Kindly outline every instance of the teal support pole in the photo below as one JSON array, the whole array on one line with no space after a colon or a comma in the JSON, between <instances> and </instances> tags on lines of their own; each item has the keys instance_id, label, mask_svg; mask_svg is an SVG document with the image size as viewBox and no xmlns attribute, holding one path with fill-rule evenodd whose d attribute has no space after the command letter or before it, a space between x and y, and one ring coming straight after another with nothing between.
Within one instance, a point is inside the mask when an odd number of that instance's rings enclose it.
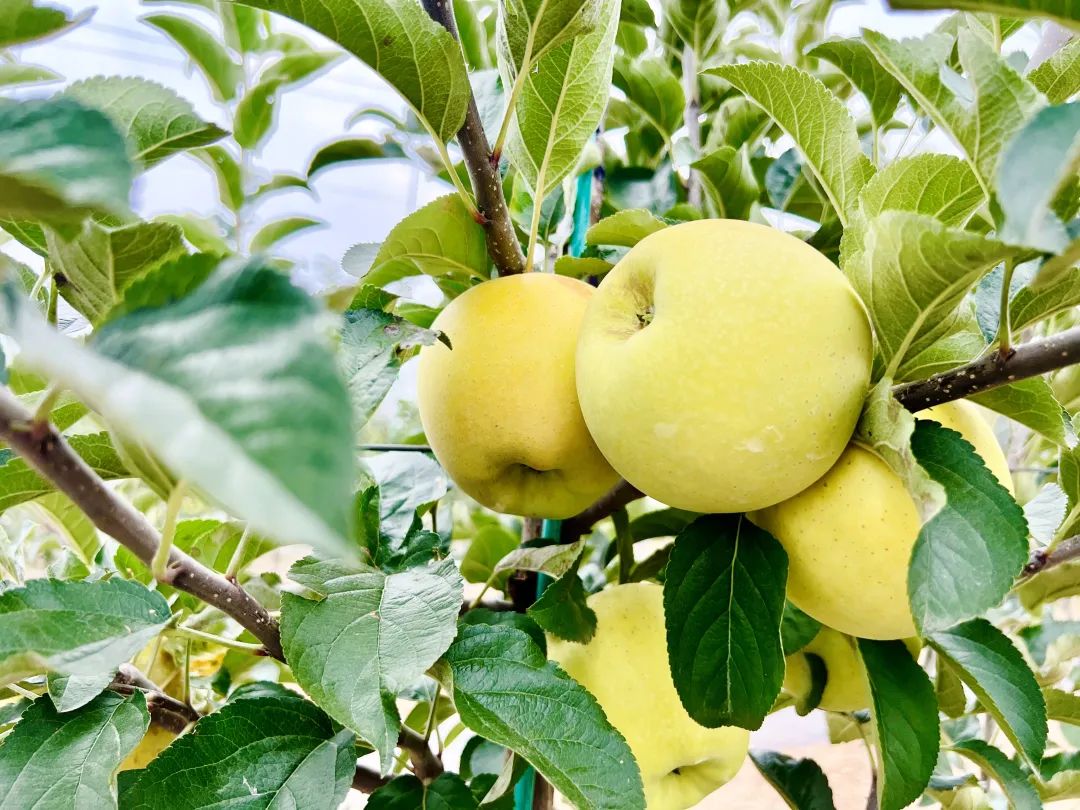
<instances>
[{"instance_id":1,"label":"teal support pole","mask_svg":"<svg viewBox=\"0 0 1080 810\"><path fill-rule=\"evenodd\" d=\"M573 214L573 228L570 239L569 251L572 256L580 256L585 249L585 235L590 223L593 172L589 171L581 174L577 179L575 206ZM515 787L514 798L514 810L532 810L535 790L535 772L530 767L521 777ZM542 524L541 538L553 540L558 539L562 521L545 519ZM538 598L552 581L548 575L542 573L538 576L536 597Z\"/></svg>"}]
</instances>

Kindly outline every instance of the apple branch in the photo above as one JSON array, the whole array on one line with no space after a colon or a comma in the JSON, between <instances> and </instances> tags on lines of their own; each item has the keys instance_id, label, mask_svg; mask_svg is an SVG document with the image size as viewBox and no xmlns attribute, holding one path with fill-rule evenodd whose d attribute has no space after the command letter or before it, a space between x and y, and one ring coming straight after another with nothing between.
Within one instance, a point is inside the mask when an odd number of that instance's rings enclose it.
<instances>
[{"instance_id":1,"label":"apple branch","mask_svg":"<svg viewBox=\"0 0 1080 810\"><path fill-rule=\"evenodd\" d=\"M98 529L114 538L149 566L160 544L161 537L144 516L112 490L49 423L34 420L34 415L6 388L0 388L0 437L34 469L79 507ZM195 596L232 617L259 639L269 656L284 661L279 625L259 603L240 586L175 548L170 553L165 583ZM111 685L114 690L127 693L137 689L147 694L149 707L160 725L177 733L200 717L194 709L166 695L133 667L122 667ZM419 777L430 779L442 772L442 764L423 738L404 728L397 744L407 752ZM353 785L373 790L382 784L380 776L359 769Z\"/></svg>"},{"instance_id":2,"label":"apple branch","mask_svg":"<svg viewBox=\"0 0 1080 810\"><path fill-rule=\"evenodd\" d=\"M474 96L470 92L465 121L457 135L472 183L485 234L488 252L500 275L518 274L524 272L525 258L511 221L502 188L502 180L498 168L498 159L494 157L486 136ZM422 0L423 7L430 17L449 31L454 38L459 38L451 0Z\"/></svg>"},{"instance_id":3,"label":"apple branch","mask_svg":"<svg viewBox=\"0 0 1080 810\"><path fill-rule=\"evenodd\" d=\"M127 696L137 691L144 694L152 722L178 736L190 725L197 722L201 717L200 713L191 706L169 695L130 664L122 664L109 687L111 690Z\"/></svg>"},{"instance_id":4,"label":"apple branch","mask_svg":"<svg viewBox=\"0 0 1080 810\"><path fill-rule=\"evenodd\" d=\"M1025 566L1020 576L1021 581L1028 579L1043 571L1056 566L1080 559L1080 536L1074 536L1061 541L1052 550L1040 549L1033 552L1029 561Z\"/></svg>"},{"instance_id":5,"label":"apple branch","mask_svg":"<svg viewBox=\"0 0 1080 810\"><path fill-rule=\"evenodd\" d=\"M909 410L915 412L963 398L1080 362L1080 326L1014 347L1005 352L995 350L972 362L933 376L928 379L899 385L893 389L896 399Z\"/></svg>"},{"instance_id":6,"label":"apple branch","mask_svg":"<svg viewBox=\"0 0 1080 810\"><path fill-rule=\"evenodd\" d=\"M644 493L625 481L621 481L593 504L578 514L564 521L561 528L560 543L573 543L584 534L597 522L609 516L638 498L643 497Z\"/></svg>"},{"instance_id":7,"label":"apple branch","mask_svg":"<svg viewBox=\"0 0 1080 810\"><path fill-rule=\"evenodd\" d=\"M32 414L5 388L0 390L0 437L38 472L72 500L90 519L96 527L125 546L149 567L161 542L159 534L141 513L116 494L70 446L64 438L48 423L35 422ZM164 582L193 595L233 617L262 643L269 655L283 660L278 626L264 607L239 586L174 547L170 553Z\"/></svg>"}]
</instances>

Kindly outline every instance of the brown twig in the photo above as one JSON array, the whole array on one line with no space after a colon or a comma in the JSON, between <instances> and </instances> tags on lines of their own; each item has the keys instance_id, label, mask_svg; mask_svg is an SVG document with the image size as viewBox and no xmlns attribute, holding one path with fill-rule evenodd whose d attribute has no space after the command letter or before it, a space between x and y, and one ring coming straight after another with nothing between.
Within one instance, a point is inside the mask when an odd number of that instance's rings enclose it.
<instances>
[{"instance_id":1,"label":"brown twig","mask_svg":"<svg viewBox=\"0 0 1080 810\"><path fill-rule=\"evenodd\" d=\"M560 541L564 543L573 543L584 534L597 522L607 517L636 499L643 497L643 493L625 481L620 481L617 485L593 504L578 514L562 522Z\"/></svg>"},{"instance_id":2,"label":"brown twig","mask_svg":"<svg viewBox=\"0 0 1080 810\"><path fill-rule=\"evenodd\" d=\"M1073 536L1062 541L1051 550L1038 549L1034 552L1022 571L1020 579L1025 580L1045 570L1071 561L1080 559L1080 536Z\"/></svg>"},{"instance_id":3,"label":"brown twig","mask_svg":"<svg viewBox=\"0 0 1080 810\"><path fill-rule=\"evenodd\" d=\"M1080 326L1017 346L1005 353L994 351L972 362L951 370L937 374L925 380L898 385L893 389L897 400L909 410L915 412L963 398L1080 362Z\"/></svg>"},{"instance_id":4,"label":"brown twig","mask_svg":"<svg viewBox=\"0 0 1080 810\"><path fill-rule=\"evenodd\" d=\"M63 492L87 515L97 528L114 538L149 566L160 543L160 536L144 516L107 486L104 482L51 425L34 425L30 412L5 388L0 393L0 437L36 470ZM231 616L257 637L271 656L283 660L278 625L261 605L242 588L177 549L172 549L165 583L190 593Z\"/></svg>"},{"instance_id":5,"label":"brown twig","mask_svg":"<svg viewBox=\"0 0 1080 810\"><path fill-rule=\"evenodd\" d=\"M398 744L408 755L412 764L415 775L426 783L434 779L443 772L443 765L440 759L436 756L423 736L418 734L407 727L403 727L399 737Z\"/></svg>"},{"instance_id":6,"label":"brown twig","mask_svg":"<svg viewBox=\"0 0 1080 810\"><path fill-rule=\"evenodd\" d=\"M357 766L354 775L352 783L352 788L361 792L370 794L379 788L389 783L393 777L384 777L377 773L361 766Z\"/></svg>"},{"instance_id":7,"label":"brown twig","mask_svg":"<svg viewBox=\"0 0 1080 810\"><path fill-rule=\"evenodd\" d=\"M499 160L493 155L486 136L474 96L470 93L465 121L457 136L472 183L486 236L487 250L500 275L523 273L525 266L525 259L511 221L502 188L502 179L498 168ZM458 33L451 0L423 0L423 6L430 17L446 28L456 40Z\"/></svg>"},{"instance_id":8,"label":"brown twig","mask_svg":"<svg viewBox=\"0 0 1080 810\"><path fill-rule=\"evenodd\" d=\"M109 687L112 690L122 694L131 694L136 691L142 692L145 698L152 722L174 734L180 734L190 725L197 722L201 717L200 713L191 706L169 695L130 664L122 664Z\"/></svg>"}]
</instances>

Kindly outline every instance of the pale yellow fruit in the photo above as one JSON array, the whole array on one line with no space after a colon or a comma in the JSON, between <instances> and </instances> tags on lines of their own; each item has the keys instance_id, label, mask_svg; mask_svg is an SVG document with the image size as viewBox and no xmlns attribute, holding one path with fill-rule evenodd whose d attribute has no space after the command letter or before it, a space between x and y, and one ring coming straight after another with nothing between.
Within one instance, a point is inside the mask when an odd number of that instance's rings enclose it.
<instances>
[{"instance_id":1,"label":"pale yellow fruit","mask_svg":"<svg viewBox=\"0 0 1080 810\"><path fill-rule=\"evenodd\" d=\"M619 480L600 453L586 427L579 408L574 375L575 348L584 311L595 290L575 279L542 273L528 273L485 282L464 293L443 310L432 325L450 338L452 350L440 343L424 348L420 354L418 388L420 414L425 433L441 465L464 492L494 511L531 517L566 518L584 509Z\"/></svg>"},{"instance_id":2,"label":"pale yellow fruit","mask_svg":"<svg viewBox=\"0 0 1080 810\"><path fill-rule=\"evenodd\" d=\"M613 467L634 486L667 505L703 512L739 512L767 507L798 493L828 471L850 439L867 390L873 340L865 310L841 272L822 255L798 239L766 226L741 221L701 220L672 226L649 236L632 249L604 279L584 318L577 356L577 381L582 410L595 441Z\"/></svg>"},{"instance_id":3,"label":"pale yellow fruit","mask_svg":"<svg viewBox=\"0 0 1080 810\"><path fill-rule=\"evenodd\" d=\"M829 628L823 627L818 634L805 648L786 658L784 690L797 698L802 698L810 692L812 685L809 665L806 658L807 654L817 655L824 663L827 673L825 685L818 707L827 711L850 712L870 708L870 695L864 667L853 639Z\"/></svg>"},{"instance_id":4,"label":"pale yellow fruit","mask_svg":"<svg viewBox=\"0 0 1080 810\"><path fill-rule=\"evenodd\" d=\"M817 655L827 668L825 686L817 707L826 711L843 712L853 712L870 708L871 698L865 668L857 648L855 639L823 626L817 636L805 647L785 659L786 667L783 689L798 700L805 698L813 687L811 670L807 658L808 654ZM922 641L916 637L910 637L903 640L913 658L918 656Z\"/></svg>"},{"instance_id":5,"label":"pale yellow fruit","mask_svg":"<svg viewBox=\"0 0 1080 810\"><path fill-rule=\"evenodd\" d=\"M175 739L176 735L156 725L151 724L143 738L133 751L129 754L121 764L118 770L123 771L145 768L154 759Z\"/></svg>"},{"instance_id":6,"label":"pale yellow fruit","mask_svg":"<svg viewBox=\"0 0 1080 810\"><path fill-rule=\"evenodd\" d=\"M907 580L911 553L921 525L916 508L901 479L875 454L852 444L825 476L795 497L751 516L753 521L776 537L784 546L789 556L788 597L795 605L824 624L850 635L876 639L897 639L917 634L908 601ZM960 432L974 447L990 469L1006 487L1010 486L1008 464L991 428L974 404L960 400L917 414Z\"/></svg>"},{"instance_id":7,"label":"pale yellow fruit","mask_svg":"<svg viewBox=\"0 0 1080 810\"><path fill-rule=\"evenodd\" d=\"M641 771L648 810L680 810L690 807L735 776L747 754L749 731L732 727L706 729L691 719L679 699L670 674L664 623L662 587L653 583L636 583L613 586L589 597L588 603L597 614L598 626L595 636L586 646L549 637L547 654L596 697L610 722L625 736Z\"/></svg>"}]
</instances>

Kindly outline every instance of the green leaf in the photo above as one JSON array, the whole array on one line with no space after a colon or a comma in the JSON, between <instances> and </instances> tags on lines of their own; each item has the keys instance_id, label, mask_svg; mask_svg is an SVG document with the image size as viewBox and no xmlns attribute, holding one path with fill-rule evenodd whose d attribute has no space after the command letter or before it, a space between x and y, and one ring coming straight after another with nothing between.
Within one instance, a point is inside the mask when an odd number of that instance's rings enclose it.
<instances>
[{"instance_id":1,"label":"green leaf","mask_svg":"<svg viewBox=\"0 0 1080 810\"><path fill-rule=\"evenodd\" d=\"M228 50L212 33L200 24L185 16L161 13L146 15L141 20L166 34L179 47L184 51L190 61L199 68L217 101L230 101L235 97L237 87L242 78L242 69Z\"/></svg>"},{"instance_id":2,"label":"green leaf","mask_svg":"<svg viewBox=\"0 0 1080 810\"><path fill-rule=\"evenodd\" d=\"M476 733L521 755L571 803L582 810L645 810L642 784L633 755L623 738L608 722L596 700L543 654L524 632L507 627L476 625L462 626L458 636L445 655L450 691L462 721Z\"/></svg>"},{"instance_id":3,"label":"green leaf","mask_svg":"<svg viewBox=\"0 0 1080 810\"><path fill-rule=\"evenodd\" d=\"M589 227L586 233L586 243L593 245L611 245L632 247L649 235L665 228L669 224L646 209L624 209L604 218Z\"/></svg>"},{"instance_id":4,"label":"green leaf","mask_svg":"<svg viewBox=\"0 0 1080 810\"><path fill-rule=\"evenodd\" d=\"M1080 38L1074 38L1028 74L1027 78L1035 88L1044 94L1052 104L1060 104L1066 101L1080 91Z\"/></svg>"},{"instance_id":5,"label":"green leaf","mask_svg":"<svg viewBox=\"0 0 1080 810\"><path fill-rule=\"evenodd\" d=\"M156 268L185 252L180 229L174 225L162 222L137 222L112 228L87 220L80 231L69 239L53 231L46 232L50 264L65 280L60 290L65 300L95 325L100 325L122 298L126 287Z\"/></svg>"},{"instance_id":6,"label":"green leaf","mask_svg":"<svg viewBox=\"0 0 1080 810\"><path fill-rule=\"evenodd\" d=\"M1027 528L1022 509L987 468L972 446L957 433L931 421L918 422L912 437L912 449L919 463L933 479L944 487L947 502L938 514L921 528L913 550L908 578L908 591L915 623L923 634L944 630L960 622L977 616L1000 603L1028 559ZM981 573L978 577L959 576L957 572L973 567Z\"/></svg>"},{"instance_id":7,"label":"green leaf","mask_svg":"<svg viewBox=\"0 0 1080 810\"><path fill-rule=\"evenodd\" d=\"M518 547L520 539L498 524L481 526L472 538L461 562L461 573L466 581L472 583L485 583L494 575L495 567L501 559Z\"/></svg>"},{"instance_id":8,"label":"green leaf","mask_svg":"<svg viewBox=\"0 0 1080 810\"><path fill-rule=\"evenodd\" d=\"M199 287L221 264L221 256L204 253L183 255L171 261L159 265L126 286L121 293L119 301L109 310L108 317L112 319L146 308L162 307L179 301Z\"/></svg>"},{"instance_id":9,"label":"green leaf","mask_svg":"<svg viewBox=\"0 0 1080 810\"><path fill-rule=\"evenodd\" d=\"M150 722L144 696L138 692L126 697L108 691L76 711L60 714L47 699L37 699L25 712L0 749L0 802L6 807L61 807L76 810L97 810L118 806L114 774L124 759L138 745Z\"/></svg>"},{"instance_id":10,"label":"green leaf","mask_svg":"<svg viewBox=\"0 0 1080 810\"><path fill-rule=\"evenodd\" d=\"M698 170L704 180L706 198L710 206L709 213L721 218L748 219L753 205L759 198L760 192L746 148L735 149L729 146L724 146L691 164L692 168Z\"/></svg>"},{"instance_id":11,"label":"green leaf","mask_svg":"<svg viewBox=\"0 0 1080 810\"><path fill-rule=\"evenodd\" d=\"M261 810L265 808L296 808L300 810L335 810L346 797L356 768L356 751L352 732L337 731L331 719L313 704L296 695L292 696L247 697L233 701L199 721L192 731L178 738L122 787L121 803L125 810L155 810L164 806L185 810L210 807L227 807L239 810Z\"/></svg>"},{"instance_id":12,"label":"green leaf","mask_svg":"<svg viewBox=\"0 0 1080 810\"><path fill-rule=\"evenodd\" d=\"M221 146L217 145L195 150L190 153L213 171L218 184L219 197L223 204L234 212L239 210L245 204L245 195L240 166L236 159L228 150Z\"/></svg>"},{"instance_id":13,"label":"green leaf","mask_svg":"<svg viewBox=\"0 0 1080 810\"><path fill-rule=\"evenodd\" d=\"M12 87L55 82L63 80L61 76L55 72L42 66L23 63L1 63L0 68L0 87Z\"/></svg>"},{"instance_id":14,"label":"green leaf","mask_svg":"<svg viewBox=\"0 0 1080 810\"><path fill-rule=\"evenodd\" d=\"M544 632L530 616L510 611L497 611L485 608L471 608L459 620L459 624L465 626L473 625L508 626L526 633L541 651L546 652L546 637Z\"/></svg>"},{"instance_id":15,"label":"green leaf","mask_svg":"<svg viewBox=\"0 0 1080 810\"><path fill-rule=\"evenodd\" d=\"M519 570L539 572L557 578L562 576L571 569L585 547L586 541L583 539L570 544L541 546L523 546L514 550L502 558L495 567L494 573L498 573Z\"/></svg>"},{"instance_id":16,"label":"green leaf","mask_svg":"<svg viewBox=\"0 0 1080 810\"><path fill-rule=\"evenodd\" d=\"M707 0L669 0L664 5L665 22L670 25L679 38L691 48L699 59L703 61L714 55L723 37L729 18L728 4L721 4Z\"/></svg>"},{"instance_id":17,"label":"green leaf","mask_svg":"<svg viewBox=\"0 0 1080 810\"><path fill-rule=\"evenodd\" d=\"M1080 11L1071 0L890 0L890 5L900 8L921 9L961 9L979 12L985 12L1023 19L1032 18L1039 19L1043 18L1050 19L1075 30L1080 30Z\"/></svg>"},{"instance_id":18,"label":"green leaf","mask_svg":"<svg viewBox=\"0 0 1080 810\"><path fill-rule=\"evenodd\" d=\"M296 216L273 221L262 227L252 238L249 248L252 253L265 252L281 241L299 232L326 225L323 221L306 217Z\"/></svg>"},{"instance_id":19,"label":"green leaf","mask_svg":"<svg viewBox=\"0 0 1080 810\"><path fill-rule=\"evenodd\" d=\"M859 639L858 647L867 671L872 700L872 714L878 751L877 786L880 810L900 810L918 798L928 783L936 763L939 746L939 726L936 700L933 687L925 671L921 668L901 641L876 641Z\"/></svg>"},{"instance_id":20,"label":"green leaf","mask_svg":"<svg viewBox=\"0 0 1080 810\"><path fill-rule=\"evenodd\" d=\"M329 344L329 314L274 269L255 259L225 265L188 297L163 308L135 312L101 327L88 348L60 336L25 307L12 289L5 289L0 319L20 344L23 360L69 388L128 438L145 444L175 475L208 492L233 515L249 522L253 530L285 543L302 539L327 554L356 554L348 540L348 514L354 474L352 423L348 395Z\"/></svg>"},{"instance_id":21,"label":"green leaf","mask_svg":"<svg viewBox=\"0 0 1080 810\"><path fill-rule=\"evenodd\" d=\"M1073 267L1060 274L1056 280L1042 284L1037 287L1026 286L1017 291L1010 302L1010 319L1013 330L1017 333L1054 315L1080 304L1080 268Z\"/></svg>"},{"instance_id":22,"label":"green leaf","mask_svg":"<svg viewBox=\"0 0 1080 810\"><path fill-rule=\"evenodd\" d=\"M30 580L22 587L8 589L0 594L0 682L9 683L46 670L63 674L94 675L113 670L145 646L171 619L170 609L162 596L137 583L114 579L94 582L43 580Z\"/></svg>"},{"instance_id":23,"label":"green leaf","mask_svg":"<svg viewBox=\"0 0 1080 810\"><path fill-rule=\"evenodd\" d=\"M1052 210L1052 205L1059 189L1065 181L1075 177L1077 164L1080 160L1080 102L1042 108L1017 131L1005 148L996 178L996 199L1003 215L998 237L1004 242L1033 248L1050 253L1061 253L1069 243L1069 237L1064 225Z\"/></svg>"},{"instance_id":24,"label":"green leaf","mask_svg":"<svg viewBox=\"0 0 1080 810\"><path fill-rule=\"evenodd\" d=\"M797 759L778 752L756 750L749 753L750 758L761 774L793 810L835 810L833 795L826 776L818 764L811 759L803 758Z\"/></svg>"},{"instance_id":25,"label":"green leaf","mask_svg":"<svg viewBox=\"0 0 1080 810\"><path fill-rule=\"evenodd\" d=\"M289 576L322 597L317 601L285 593L282 602L282 646L298 683L336 720L351 729L379 752L384 772L389 772L400 726L392 695L416 681L444 653L453 640L462 599L462 582L452 559L390 575L373 568L350 568L334 562L320 562L309 558L294 565Z\"/></svg>"},{"instance_id":26,"label":"green leaf","mask_svg":"<svg viewBox=\"0 0 1080 810\"><path fill-rule=\"evenodd\" d=\"M754 730L760 727L779 693L785 672L780 632L787 573L787 557L781 545L770 535L740 516L709 515L699 518L677 537L668 564L664 587L664 607L669 659L674 683L687 713L698 723L709 728L732 725Z\"/></svg>"},{"instance_id":27,"label":"green leaf","mask_svg":"<svg viewBox=\"0 0 1080 810\"><path fill-rule=\"evenodd\" d=\"M332 39L380 73L405 99L437 139L448 142L463 124L470 92L469 80L460 47L448 31L432 19L415 0L329 0L323 3L312 0L249 0L248 4L289 17Z\"/></svg>"},{"instance_id":28,"label":"green leaf","mask_svg":"<svg viewBox=\"0 0 1080 810\"><path fill-rule=\"evenodd\" d=\"M103 692L113 680L113 672L106 671L96 675L58 675L54 673L49 674L47 680L48 694L58 712L63 713L81 708Z\"/></svg>"},{"instance_id":29,"label":"green leaf","mask_svg":"<svg viewBox=\"0 0 1080 810\"><path fill-rule=\"evenodd\" d=\"M1038 794L1021 768L1001 751L979 739L966 739L954 743L948 750L961 755L968 759L998 782L1004 791L1012 810L1040 810L1043 806Z\"/></svg>"},{"instance_id":30,"label":"green leaf","mask_svg":"<svg viewBox=\"0 0 1080 810\"><path fill-rule=\"evenodd\" d=\"M911 438L916 426L914 415L901 405L892 392L893 384L890 378L884 377L874 386L868 395L854 435L854 440L864 445L882 459L903 482L923 522L928 521L940 511L946 500L946 494L942 486L931 478L919 464L912 450Z\"/></svg>"},{"instance_id":31,"label":"green leaf","mask_svg":"<svg viewBox=\"0 0 1080 810\"><path fill-rule=\"evenodd\" d=\"M874 168L862 151L855 123L843 103L816 78L796 68L767 62L752 62L738 65L723 65L704 72L726 80L757 104L775 120L778 126L793 139L835 209L842 224L846 225L856 208L860 192L874 173Z\"/></svg>"},{"instance_id":32,"label":"green leaf","mask_svg":"<svg viewBox=\"0 0 1080 810\"><path fill-rule=\"evenodd\" d=\"M367 423L397 378L402 363L410 356L408 350L421 345L430 345L437 340L436 333L416 326L400 318L377 309L350 309L344 313L339 363L351 396L355 425L361 426Z\"/></svg>"},{"instance_id":33,"label":"green leaf","mask_svg":"<svg viewBox=\"0 0 1080 810\"><path fill-rule=\"evenodd\" d=\"M33 500L54 491L54 485L42 477L19 456L8 450L0 450L0 512L22 503ZM67 440L72 449L102 478L108 480L132 477L118 455L107 433L70 436Z\"/></svg>"},{"instance_id":34,"label":"green leaf","mask_svg":"<svg viewBox=\"0 0 1080 810\"><path fill-rule=\"evenodd\" d=\"M617 26L619 5L617 0L598 0L598 21L596 30L563 43L540 58L526 76L515 110L515 126L511 127L506 154L539 198L546 198L576 167L584 147L598 126L607 103L614 52L613 44Z\"/></svg>"},{"instance_id":35,"label":"green leaf","mask_svg":"<svg viewBox=\"0 0 1080 810\"><path fill-rule=\"evenodd\" d=\"M967 713L967 698L962 682L953 670L943 664L938 664L936 668L935 679L935 690L941 711L950 718L959 718Z\"/></svg>"},{"instance_id":36,"label":"green leaf","mask_svg":"<svg viewBox=\"0 0 1080 810\"><path fill-rule=\"evenodd\" d=\"M285 54L264 68L259 77L259 82L282 82L284 87L311 79L326 69L341 61L343 54L336 50L305 50ZM251 10L243 6L234 6L234 11Z\"/></svg>"},{"instance_id":37,"label":"green leaf","mask_svg":"<svg viewBox=\"0 0 1080 810\"><path fill-rule=\"evenodd\" d=\"M368 138L349 137L335 140L320 147L311 159L306 174L308 180L325 168L339 164L368 159L405 158L405 154L399 145L390 141L378 141Z\"/></svg>"},{"instance_id":38,"label":"green leaf","mask_svg":"<svg viewBox=\"0 0 1080 810\"><path fill-rule=\"evenodd\" d=\"M781 634L782 648L785 656L793 654L804 648L816 637L822 626L818 621L802 611L788 600L785 604L780 628Z\"/></svg>"},{"instance_id":39,"label":"green leaf","mask_svg":"<svg viewBox=\"0 0 1080 810\"><path fill-rule=\"evenodd\" d=\"M371 794L366 806L369 810L414 810L419 807L428 810L476 810L480 805L462 778L457 774L445 772L426 784L410 774L397 777Z\"/></svg>"},{"instance_id":40,"label":"green leaf","mask_svg":"<svg viewBox=\"0 0 1080 810\"><path fill-rule=\"evenodd\" d=\"M519 74L526 74L533 70L536 62L548 52L571 39L595 30L600 23L604 5L603 0L503 0L499 4L499 13L496 35L496 46L500 69L507 78L507 86L512 85Z\"/></svg>"},{"instance_id":41,"label":"green leaf","mask_svg":"<svg viewBox=\"0 0 1080 810\"><path fill-rule=\"evenodd\" d=\"M615 62L613 80L614 85L622 90L636 115L641 117L659 132L664 141L670 141L675 131L682 126L685 98L682 84L665 59L657 56L649 56L632 59L621 56Z\"/></svg>"},{"instance_id":42,"label":"green leaf","mask_svg":"<svg viewBox=\"0 0 1080 810\"><path fill-rule=\"evenodd\" d=\"M483 229L468 212L458 195L449 195L437 199L409 215L395 226L382 244L368 270L362 274L353 270L349 265L357 262L363 267L364 257L370 256L369 245L357 245L344 256L343 265L347 272L360 276L366 284L381 287L405 277L423 275L456 279L468 284L473 280L487 277L489 263Z\"/></svg>"},{"instance_id":43,"label":"green leaf","mask_svg":"<svg viewBox=\"0 0 1080 810\"><path fill-rule=\"evenodd\" d=\"M993 45L969 30L962 29L956 41L949 34L931 33L921 39L894 41L872 30L864 33L865 41L883 66L894 75L918 104L963 150L983 188L988 191L992 186L1005 144L1032 114L1045 104L1045 99L994 50ZM955 82L948 82L942 76L958 78L947 66L955 43L958 48L959 57L968 85L964 87L970 98L963 97L954 92Z\"/></svg>"},{"instance_id":44,"label":"green leaf","mask_svg":"<svg viewBox=\"0 0 1080 810\"><path fill-rule=\"evenodd\" d=\"M838 68L867 99L875 127L880 129L890 122L896 110L903 92L901 85L882 67L868 47L860 38L845 39L831 39L821 43L809 51L807 55L825 60Z\"/></svg>"},{"instance_id":45,"label":"green leaf","mask_svg":"<svg viewBox=\"0 0 1080 810\"><path fill-rule=\"evenodd\" d=\"M274 128L276 112L279 107L278 98L280 92L310 79L339 60L342 55L335 51L317 51L307 50L285 55L265 68L260 75L257 83L244 93L236 108L234 116L234 137L240 146L247 149L257 149Z\"/></svg>"},{"instance_id":46,"label":"green leaf","mask_svg":"<svg viewBox=\"0 0 1080 810\"><path fill-rule=\"evenodd\" d=\"M894 377L903 364L951 331L961 316L959 308L967 293L981 277L1000 261L1015 254L1018 250L976 233L946 226L928 216L904 211L885 211L866 224L862 244L844 257L843 270L868 309L877 339L876 377Z\"/></svg>"},{"instance_id":47,"label":"green leaf","mask_svg":"<svg viewBox=\"0 0 1080 810\"><path fill-rule=\"evenodd\" d=\"M33 219L54 224L72 224L95 212L121 214L126 211L134 170L123 137L105 114L65 97L43 101L0 101L0 218Z\"/></svg>"},{"instance_id":48,"label":"green leaf","mask_svg":"<svg viewBox=\"0 0 1080 810\"><path fill-rule=\"evenodd\" d=\"M61 9L38 4L35 0L4 0L0 5L0 49L53 37L82 23L92 15L94 9L88 9L73 17L69 17L67 12Z\"/></svg>"},{"instance_id":49,"label":"green leaf","mask_svg":"<svg viewBox=\"0 0 1080 810\"><path fill-rule=\"evenodd\" d=\"M1034 377L996 388L971 397L973 401L990 409L1003 414L1041 434L1062 447L1072 440L1073 434L1067 414L1055 397L1049 382L1044 377Z\"/></svg>"},{"instance_id":50,"label":"green leaf","mask_svg":"<svg viewBox=\"0 0 1080 810\"><path fill-rule=\"evenodd\" d=\"M102 544L96 528L86 514L61 492L53 492L33 500L31 505L40 521L63 537L65 543L87 568L91 568Z\"/></svg>"},{"instance_id":51,"label":"green leaf","mask_svg":"<svg viewBox=\"0 0 1080 810\"><path fill-rule=\"evenodd\" d=\"M73 83L62 94L105 112L126 137L135 160L148 168L179 152L213 143L226 135L225 131L197 116L190 103L181 98L172 90L149 80L133 77L104 77L100 76Z\"/></svg>"},{"instance_id":52,"label":"green leaf","mask_svg":"<svg viewBox=\"0 0 1080 810\"><path fill-rule=\"evenodd\" d=\"M1080 725L1080 695L1053 688L1045 688L1043 692L1046 708L1047 719L1073 725Z\"/></svg>"},{"instance_id":53,"label":"green leaf","mask_svg":"<svg viewBox=\"0 0 1080 810\"><path fill-rule=\"evenodd\" d=\"M1003 633L984 619L975 619L929 636L929 643L944 661L975 694L983 708L991 714L1016 748L1031 764L1038 764L1047 742L1046 707L1038 683L1019 651Z\"/></svg>"},{"instance_id":54,"label":"green leaf","mask_svg":"<svg viewBox=\"0 0 1080 810\"><path fill-rule=\"evenodd\" d=\"M587 594L578 571L580 556L574 566L559 578L548 585L526 612L542 628L556 637L583 644L588 643L594 635L597 627L597 616L587 603Z\"/></svg>"},{"instance_id":55,"label":"green leaf","mask_svg":"<svg viewBox=\"0 0 1080 810\"><path fill-rule=\"evenodd\" d=\"M379 488L380 531L384 542L392 545L405 537L416 521L417 515L424 513L449 490L449 481L445 473L433 457L424 452L384 453L378 460L378 465L372 462Z\"/></svg>"},{"instance_id":56,"label":"green leaf","mask_svg":"<svg viewBox=\"0 0 1080 810\"><path fill-rule=\"evenodd\" d=\"M945 225L957 227L965 225L986 198L973 171L965 162L954 156L936 153L925 153L898 158L879 171L865 186L860 199L861 210L868 220L885 211L908 211L929 216Z\"/></svg>"}]
</instances>

